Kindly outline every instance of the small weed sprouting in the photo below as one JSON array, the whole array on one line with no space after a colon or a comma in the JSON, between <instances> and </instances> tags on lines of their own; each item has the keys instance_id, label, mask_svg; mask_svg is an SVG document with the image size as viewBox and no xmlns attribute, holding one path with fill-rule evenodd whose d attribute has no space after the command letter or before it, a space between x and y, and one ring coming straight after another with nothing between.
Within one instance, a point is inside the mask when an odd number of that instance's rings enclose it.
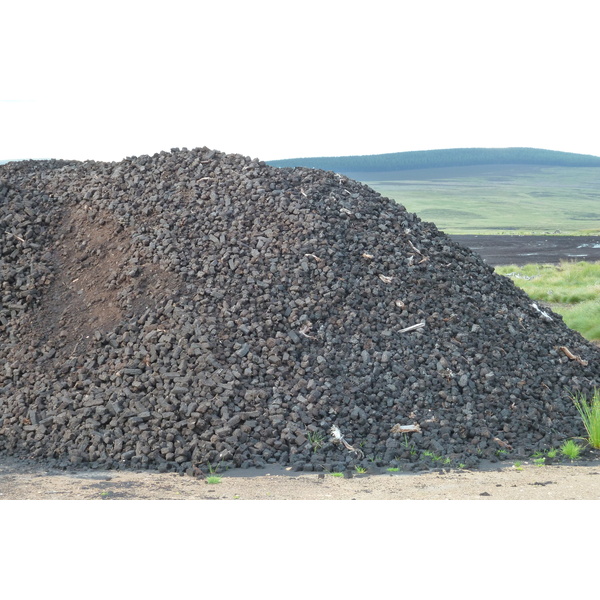
<instances>
[{"instance_id":1,"label":"small weed sprouting","mask_svg":"<svg viewBox=\"0 0 600 600\"><path fill-rule=\"evenodd\" d=\"M547 464L547 459L553 459L557 457L558 453L558 449L554 448L547 451L537 451L532 455L533 461L536 465L541 466Z\"/></svg>"},{"instance_id":2,"label":"small weed sprouting","mask_svg":"<svg viewBox=\"0 0 600 600\"><path fill-rule=\"evenodd\" d=\"M459 463L458 466L459 469L464 469L466 468L466 464L464 463Z\"/></svg>"},{"instance_id":3,"label":"small weed sprouting","mask_svg":"<svg viewBox=\"0 0 600 600\"><path fill-rule=\"evenodd\" d=\"M514 466L515 470L520 471L524 470L523 469L522 464L520 461L516 461L514 464Z\"/></svg>"},{"instance_id":4,"label":"small weed sprouting","mask_svg":"<svg viewBox=\"0 0 600 600\"><path fill-rule=\"evenodd\" d=\"M344 476L342 472L332 472L331 475L335 477L342 477Z\"/></svg>"},{"instance_id":5,"label":"small weed sprouting","mask_svg":"<svg viewBox=\"0 0 600 600\"><path fill-rule=\"evenodd\" d=\"M536 465L541 466L545 464L546 457L544 453L545 452L537 451L532 455L533 461Z\"/></svg>"},{"instance_id":6,"label":"small weed sprouting","mask_svg":"<svg viewBox=\"0 0 600 600\"><path fill-rule=\"evenodd\" d=\"M211 475L215 475L220 467L221 462L215 466L211 465L210 461L208 464L208 468L209 472Z\"/></svg>"},{"instance_id":7,"label":"small weed sprouting","mask_svg":"<svg viewBox=\"0 0 600 600\"><path fill-rule=\"evenodd\" d=\"M221 477L217 476L216 474L219 467L218 465L215 467L208 463L208 467L210 475L205 479L206 483L211 484L217 484L221 482Z\"/></svg>"},{"instance_id":8,"label":"small weed sprouting","mask_svg":"<svg viewBox=\"0 0 600 600\"><path fill-rule=\"evenodd\" d=\"M576 394L572 396L573 401L582 419L585 428L588 434L588 441L593 448L600 448L600 390L595 389L592 398L588 400L586 396L582 394Z\"/></svg>"},{"instance_id":9,"label":"small weed sprouting","mask_svg":"<svg viewBox=\"0 0 600 600\"><path fill-rule=\"evenodd\" d=\"M407 434L403 434L403 442L401 442L401 444L405 450L409 451L410 455L413 456L417 454L417 451L414 442L412 442L409 438Z\"/></svg>"},{"instance_id":10,"label":"small weed sprouting","mask_svg":"<svg viewBox=\"0 0 600 600\"><path fill-rule=\"evenodd\" d=\"M318 452L318 451L323 445L326 437L324 433L316 431L317 432L308 432L306 436L312 448L314 453Z\"/></svg>"},{"instance_id":11,"label":"small weed sprouting","mask_svg":"<svg viewBox=\"0 0 600 600\"><path fill-rule=\"evenodd\" d=\"M440 455L438 455L428 450L423 452L423 455L430 458L435 462L441 461L442 460L442 456Z\"/></svg>"},{"instance_id":12,"label":"small weed sprouting","mask_svg":"<svg viewBox=\"0 0 600 600\"><path fill-rule=\"evenodd\" d=\"M576 460L579 458L581 451L581 446L573 440L567 440L562 446L560 450L562 454L566 456L572 460Z\"/></svg>"},{"instance_id":13,"label":"small weed sprouting","mask_svg":"<svg viewBox=\"0 0 600 600\"><path fill-rule=\"evenodd\" d=\"M399 467L390 467L386 469L388 470L386 471L391 472L397 472L399 471Z\"/></svg>"},{"instance_id":14,"label":"small weed sprouting","mask_svg":"<svg viewBox=\"0 0 600 600\"><path fill-rule=\"evenodd\" d=\"M356 464L355 469L358 474L363 474L367 472L367 470L366 468Z\"/></svg>"}]
</instances>

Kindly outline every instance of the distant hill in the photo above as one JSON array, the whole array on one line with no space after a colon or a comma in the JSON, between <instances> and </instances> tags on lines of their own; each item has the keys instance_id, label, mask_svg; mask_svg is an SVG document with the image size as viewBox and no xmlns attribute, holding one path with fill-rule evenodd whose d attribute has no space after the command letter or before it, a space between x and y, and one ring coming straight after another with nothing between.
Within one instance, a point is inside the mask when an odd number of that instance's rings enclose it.
<instances>
[{"instance_id":1,"label":"distant hill","mask_svg":"<svg viewBox=\"0 0 600 600\"><path fill-rule=\"evenodd\" d=\"M561 166L578 167L600 167L600 157L588 155L532 148L459 148L437 150L413 151L372 155L329 157L299 158L265 161L270 165L278 167L307 167L342 173L398 171L416 169L481 165L508 164Z\"/></svg>"}]
</instances>

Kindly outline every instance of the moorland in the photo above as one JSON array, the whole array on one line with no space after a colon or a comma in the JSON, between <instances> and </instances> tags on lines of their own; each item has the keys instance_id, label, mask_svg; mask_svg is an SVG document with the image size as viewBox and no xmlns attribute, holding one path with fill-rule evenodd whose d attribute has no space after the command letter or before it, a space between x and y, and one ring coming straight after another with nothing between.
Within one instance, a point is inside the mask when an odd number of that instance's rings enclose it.
<instances>
[{"instance_id":1,"label":"moorland","mask_svg":"<svg viewBox=\"0 0 600 600\"><path fill-rule=\"evenodd\" d=\"M365 183L383 195L394 199L426 221L435 223L438 228L451 235L487 234L566 235L593 235L600 232L600 157L527 148L485 149L473 148L408 152L368 156L313 158L270 161L275 166L303 166L331 170Z\"/></svg>"}]
</instances>

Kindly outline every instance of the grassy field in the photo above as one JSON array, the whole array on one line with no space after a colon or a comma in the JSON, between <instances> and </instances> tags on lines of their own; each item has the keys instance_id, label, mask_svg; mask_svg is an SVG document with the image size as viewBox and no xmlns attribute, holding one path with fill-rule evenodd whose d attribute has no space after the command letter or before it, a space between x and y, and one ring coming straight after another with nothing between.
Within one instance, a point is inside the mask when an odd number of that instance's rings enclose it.
<instances>
[{"instance_id":1,"label":"grassy field","mask_svg":"<svg viewBox=\"0 0 600 600\"><path fill-rule=\"evenodd\" d=\"M481 165L466 167L450 167L379 173L348 173L349 177L365 183L383 195L396 200L424 220L435 223L438 228L449 234L533 234L594 235L600 232L600 168L588 167L554 167L530 165Z\"/></svg>"},{"instance_id":2,"label":"grassy field","mask_svg":"<svg viewBox=\"0 0 600 600\"><path fill-rule=\"evenodd\" d=\"M558 265L531 264L519 267L515 265L496 267L496 272L509 278L526 292L532 299L550 307L553 311L563 316L565 323L591 341L600 342L600 262L563 262Z\"/></svg>"}]
</instances>

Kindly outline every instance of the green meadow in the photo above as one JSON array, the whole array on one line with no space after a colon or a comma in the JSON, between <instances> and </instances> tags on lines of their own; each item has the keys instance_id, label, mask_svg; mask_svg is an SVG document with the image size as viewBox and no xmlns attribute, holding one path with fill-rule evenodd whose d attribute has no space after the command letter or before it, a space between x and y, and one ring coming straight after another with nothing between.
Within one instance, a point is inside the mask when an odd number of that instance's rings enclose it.
<instances>
[{"instance_id":1,"label":"green meadow","mask_svg":"<svg viewBox=\"0 0 600 600\"><path fill-rule=\"evenodd\" d=\"M499 274L508 277L534 300L560 314L568 327L579 332L590 341L600 342L600 262L577 262L563 261L559 265L531 264L519 267L514 265L496 267L495 271Z\"/></svg>"},{"instance_id":2,"label":"green meadow","mask_svg":"<svg viewBox=\"0 0 600 600\"><path fill-rule=\"evenodd\" d=\"M537 234L594 235L600 232L600 168L532 165L496 165L459 166L380 172L364 172L346 173L352 178L365 183L383 195L397 201L424 220L435 223L438 228L449 234Z\"/></svg>"}]
</instances>

